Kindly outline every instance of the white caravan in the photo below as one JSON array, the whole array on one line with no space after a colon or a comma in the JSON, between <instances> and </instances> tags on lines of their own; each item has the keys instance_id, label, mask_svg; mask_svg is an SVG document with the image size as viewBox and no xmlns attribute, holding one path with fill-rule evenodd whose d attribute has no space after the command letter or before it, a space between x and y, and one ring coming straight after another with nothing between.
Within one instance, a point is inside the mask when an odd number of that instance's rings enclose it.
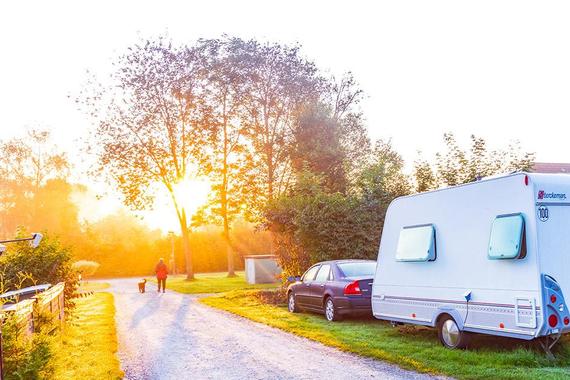
<instances>
[{"instance_id":1,"label":"white caravan","mask_svg":"<svg viewBox=\"0 0 570 380\"><path fill-rule=\"evenodd\" d=\"M506 176L486 179L469 184L398 198L391 203L388 209L383 230L372 294L373 313L376 318L399 323L416 324L437 327L441 343L450 348L465 347L469 332L506 336L528 340L537 338L548 353L561 334L570 331L570 317L564 295L570 296L570 175L536 174L520 173Z\"/></svg>"}]
</instances>

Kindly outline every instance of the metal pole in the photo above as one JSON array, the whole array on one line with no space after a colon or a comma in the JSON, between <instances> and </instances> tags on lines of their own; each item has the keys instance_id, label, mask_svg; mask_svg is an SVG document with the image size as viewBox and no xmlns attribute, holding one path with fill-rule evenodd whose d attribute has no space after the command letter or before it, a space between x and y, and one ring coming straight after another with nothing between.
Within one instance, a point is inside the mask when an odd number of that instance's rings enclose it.
<instances>
[{"instance_id":1,"label":"metal pole","mask_svg":"<svg viewBox=\"0 0 570 380\"><path fill-rule=\"evenodd\" d=\"M2 333L3 321L3 317L1 317L0 320L0 380L4 380L3 363L3 346Z\"/></svg>"},{"instance_id":2,"label":"metal pole","mask_svg":"<svg viewBox=\"0 0 570 380\"><path fill-rule=\"evenodd\" d=\"M5 240L0 241L0 244L3 243L22 242L23 241L30 241L34 239L33 237L29 238L23 238L19 239Z\"/></svg>"},{"instance_id":3,"label":"metal pole","mask_svg":"<svg viewBox=\"0 0 570 380\"><path fill-rule=\"evenodd\" d=\"M176 270L175 254L174 249L174 233L171 232L169 235L170 235L171 241L171 254L172 266L172 270L173 274L177 275Z\"/></svg>"}]
</instances>

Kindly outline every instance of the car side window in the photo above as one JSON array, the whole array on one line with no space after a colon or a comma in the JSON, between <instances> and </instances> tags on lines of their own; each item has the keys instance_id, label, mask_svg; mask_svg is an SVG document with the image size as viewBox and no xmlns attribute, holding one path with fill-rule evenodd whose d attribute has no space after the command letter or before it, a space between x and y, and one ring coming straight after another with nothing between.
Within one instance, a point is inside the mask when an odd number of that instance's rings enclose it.
<instances>
[{"instance_id":1,"label":"car side window","mask_svg":"<svg viewBox=\"0 0 570 380\"><path fill-rule=\"evenodd\" d=\"M322 265L316 277L316 281L323 282L327 281L329 278L330 274L330 270L331 268L329 264L325 264L323 265Z\"/></svg>"},{"instance_id":2,"label":"car side window","mask_svg":"<svg viewBox=\"0 0 570 380\"><path fill-rule=\"evenodd\" d=\"M317 272L317 270L321 267L318 265L313 267L312 267L308 270L307 270L303 276L302 281L313 281Z\"/></svg>"}]
</instances>

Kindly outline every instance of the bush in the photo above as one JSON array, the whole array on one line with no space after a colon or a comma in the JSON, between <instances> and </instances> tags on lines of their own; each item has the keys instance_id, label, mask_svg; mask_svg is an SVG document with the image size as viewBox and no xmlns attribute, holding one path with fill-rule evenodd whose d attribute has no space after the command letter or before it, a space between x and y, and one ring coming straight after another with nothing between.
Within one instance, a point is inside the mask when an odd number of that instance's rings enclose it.
<instances>
[{"instance_id":1,"label":"bush","mask_svg":"<svg viewBox=\"0 0 570 380\"><path fill-rule=\"evenodd\" d=\"M54 354L56 347L56 338L52 335L53 329L53 325L49 322L47 318L39 318L35 323L36 332L29 336L24 331L24 326L15 319L14 315L9 315L4 321L2 329L3 336L4 371L6 380L15 379L50 379L53 369L50 360Z\"/></svg>"},{"instance_id":2,"label":"bush","mask_svg":"<svg viewBox=\"0 0 570 380\"><path fill-rule=\"evenodd\" d=\"M79 273L80 273L85 277L90 277L94 275L97 271L100 265L100 264L94 261L82 260L81 260L74 263L73 262L72 268Z\"/></svg>"},{"instance_id":3,"label":"bush","mask_svg":"<svg viewBox=\"0 0 570 380\"><path fill-rule=\"evenodd\" d=\"M285 287L280 287L276 289L268 289L258 290L252 293L261 303L274 305L278 305L283 306L287 304L287 296Z\"/></svg>"},{"instance_id":4,"label":"bush","mask_svg":"<svg viewBox=\"0 0 570 380\"><path fill-rule=\"evenodd\" d=\"M71 262L72 254L70 248L62 246L56 238L52 238L45 232L44 237L40 244L37 248L33 248L25 242L12 245L4 255L0 256L0 268L2 268L3 275L4 291L40 284L49 283L53 285L61 282L65 282L65 300L66 310L73 307L72 297L78 286L78 277L76 272L72 267ZM20 232L20 236L28 236L24 233ZM25 279L22 274L26 274Z\"/></svg>"}]
</instances>

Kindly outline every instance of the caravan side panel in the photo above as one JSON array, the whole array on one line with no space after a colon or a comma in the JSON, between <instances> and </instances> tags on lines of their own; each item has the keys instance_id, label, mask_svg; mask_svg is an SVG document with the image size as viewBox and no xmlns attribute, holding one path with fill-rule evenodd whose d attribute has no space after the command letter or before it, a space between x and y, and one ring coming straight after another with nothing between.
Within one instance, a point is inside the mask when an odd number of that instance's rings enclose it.
<instances>
[{"instance_id":1,"label":"caravan side panel","mask_svg":"<svg viewBox=\"0 0 570 380\"><path fill-rule=\"evenodd\" d=\"M538 327L542 325L540 282L536 253L536 223L533 203L532 186L525 185L524 175L514 175L462 186L396 199L389 207L383 232L378 260L378 268L374 282L372 306L375 318L434 326L439 315L446 313L451 314L462 329L530 339L536 335ZM527 253L525 259L501 260L489 260L488 253L491 225L498 215L521 213L525 220ZM403 227L430 224L435 226L436 256L435 261L415 262L404 262L395 260L400 231ZM467 304L465 296L470 291L471 299Z\"/></svg>"}]
</instances>

